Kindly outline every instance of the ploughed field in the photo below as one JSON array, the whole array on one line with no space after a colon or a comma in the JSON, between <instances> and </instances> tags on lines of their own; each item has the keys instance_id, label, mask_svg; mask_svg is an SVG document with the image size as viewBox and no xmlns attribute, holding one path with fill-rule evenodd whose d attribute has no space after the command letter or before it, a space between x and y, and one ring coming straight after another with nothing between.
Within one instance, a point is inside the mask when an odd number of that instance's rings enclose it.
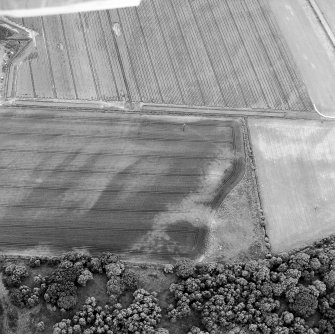
<instances>
[{"instance_id":1,"label":"ploughed field","mask_svg":"<svg viewBox=\"0 0 335 334\"><path fill-rule=\"evenodd\" d=\"M284 251L299 247L327 236L335 232L335 131L332 123L322 123L314 121L292 121L280 120L250 119L249 124L255 157L262 201L267 223L267 231L269 235L272 248L276 252Z\"/></svg>"},{"instance_id":2,"label":"ploughed field","mask_svg":"<svg viewBox=\"0 0 335 334\"><path fill-rule=\"evenodd\" d=\"M193 257L201 254L209 227L204 219L207 207L209 213L216 209L234 184L244 173L244 158L243 144L238 121L181 120L174 118L159 119L142 116L120 117L96 113L82 113L29 111L25 109L22 113L15 111L2 112L0 119L0 251L20 250L43 246L62 251L74 248L88 248L92 253L105 250L148 256L169 257L185 255ZM197 216L195 208L202 204L201 215Z\"/></svg>"},{"instance_id":3,"label":"ploughed field","mask_svg":"<svg viewBox=\"0 0 335 334\"><path fill-rule=\"evenodd\" d=\"M266 0L143 0L138 8L134 8L56 16L26 18L17 22L39 33L36 39L36 51L18 67L11 68L7 90L7 98L30 98L120 101L127 100L138 102L206 106L269 108L287 110L312 110L312 105L306 90Z\"/></svg>"}]
</instances>

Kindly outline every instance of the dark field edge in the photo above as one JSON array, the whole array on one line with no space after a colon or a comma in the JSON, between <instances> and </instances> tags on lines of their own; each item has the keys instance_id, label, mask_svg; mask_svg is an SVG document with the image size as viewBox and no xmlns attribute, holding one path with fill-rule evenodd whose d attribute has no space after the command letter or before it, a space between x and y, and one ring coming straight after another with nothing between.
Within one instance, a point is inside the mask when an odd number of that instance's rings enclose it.
<instances>
[{"instance_id":1,"label":"dark field edge","mask_svg":"<svg viewBox=\"0 0 335 334\"><path fill-rule=\"evenodd\" d=\"M93 101L79 101L69 100L68 102L51 100L52 101L27 99L14 99L4 103L0 109L1 113L4 117L9 117L18 110L20 110L20 114L24 115L23 109L27 108L42 112L48 113L50 118L63 118L62 112L85 114L95 113L96 117L89 117L96 122L108 121L108 115L129 115L141 117L152 116L187 116L213 118L223 118L221 119L246 117L263 118L296 119L319 120L331 122L335 120L325 118L318 114L315 110L311 111L286 110L272 109L248 108L205 107L199 106L173 105L145 103L138 105L134 104L130 104L122 108L105 106ZM71 119L80 121L83 118L79 116L76 117L70 116ZM37 119L44 116L34 115L30 115Z\"/></svg>"},{"instance_id":2,"label":"dark field edge","mask_svg":"<svg viewBox=\"0 0 335 334\"><path fill-rule=\"evenodd\" d=\"M233 147L235 158L234 158L232 170L230 174L223 182L220 186L216 194L211 202L209 203L212 209L217 210L226 197L230 192L242 179L244 175L245 171L246 163L244 145L243 140L244 140L241 129L242 125L238 125L237 121L232 123L233 135ZM242 157L239 157L239 153L242 153Z\"/></svg>"},{"instance_id":3,"label":"dark field edge","mask_svg":"<svg viewBox=\"0 0 335 334\"><path fill-rule=\"evenodd\" d=\"M261 193L259 180L258 177L256 170L257 168L253 151L252 136L251 138L250 130L248 122L248 118L244 118L244 127L246 132L245 141L249 155L250 162L252 169L252 174L255 187L257 196L257 199L259 211L259 217L260 225L263 230L264 234L264 239L266 246L271 253L271 244L269 243L269 239L266 228L266 220L263 209L263 205Z\"/></svg>"},{"instance_id":4,"label":"dark field edge","mask_svg":"<svg viewBox=\"0 0 335 334\"><path fill-rule=\"evenodd\" d=\"M211 207L215 211L217 211L229 193L233 190L236 185L240 183L244 176L246 172L246 166L247 162L246 157L246 139L244 135L245 129L245 124L243 119L239 119L231 122L232 131L233 135L233 143L234 157L232 169L229 174L224 178L216 191L216 193L211 201L207 205ZM202 229L200 228L197 233L196 238L196 247L195 247L198 251L198 255L202 255L206 251L207 245L209 241L209 232L208 228Z\"/></svg>"}]
</instances>

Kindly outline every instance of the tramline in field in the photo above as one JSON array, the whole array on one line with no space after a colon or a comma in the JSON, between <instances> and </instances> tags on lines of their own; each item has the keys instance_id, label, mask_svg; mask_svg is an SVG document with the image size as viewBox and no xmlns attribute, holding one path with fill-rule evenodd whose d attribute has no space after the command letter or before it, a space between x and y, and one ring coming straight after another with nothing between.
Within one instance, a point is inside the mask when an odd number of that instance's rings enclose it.
<instances>
[{"instance_id":1,"label":"tramline in field","mask_svg":"<svg viewBox=\"0 0 335 334\"><path fill-rule=\"evenodd\" d=\"M38 32L36 52L18 68L18 79L7 88L7 98L77 99L82 100L127 101L166 104L272 109L285 110L312 110L312 104L279 31L273 16L266 2L262 0L244 0L230 1L144 0L138 8L134 8L46 17L23 18L19 23ZM15 75L16 71L11 71L10 75Z\"/></svg>"},{"instance_id":2,"label":"tramline in field","mask_svg":"<svg viewBox=\"0 0 335 334\"><path fill-rule=\"evenodd\" d=\"M1 191L0 202L0 221L1 229L0 246L1 250L33 248L38 245L47 246L56 251L79 247L86 248L94 253L104 250L163 258L178 256L198 257L204 249L211 219L233 186L240 181L245 172L243 140L239 121L182 120L171 118L163 120L142 116L133 118L90 113L72 114L68 112L53 114L24 109L26 113L7 112L1 115L0 176Z\"/></svg>"}]
</instances>

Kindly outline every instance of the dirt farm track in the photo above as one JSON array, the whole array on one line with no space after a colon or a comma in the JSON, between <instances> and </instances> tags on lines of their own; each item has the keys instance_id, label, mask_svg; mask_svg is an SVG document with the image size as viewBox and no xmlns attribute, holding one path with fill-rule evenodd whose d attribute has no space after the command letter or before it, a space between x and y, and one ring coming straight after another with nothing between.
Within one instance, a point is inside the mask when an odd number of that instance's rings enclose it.
<instances>
[{"instance_id":1,"label":"dirt farm track","mask_svg":"<svg viewBox=\"0 0 335 334\"><path fill-rule=\"evenodd\" d=\"M11 69L6 95L8 99L23 98L67 99L117 101L129 100L137 102L164 103L182 105L213 106L310 111L313 107L290 53L280 33L266 0L240 0L236 1L206 0L197 1L179 0L143 0L138 8L56 16L16 19L18 23L37 32L36 48L26 61Z\"/></svg>"}]
</instances>

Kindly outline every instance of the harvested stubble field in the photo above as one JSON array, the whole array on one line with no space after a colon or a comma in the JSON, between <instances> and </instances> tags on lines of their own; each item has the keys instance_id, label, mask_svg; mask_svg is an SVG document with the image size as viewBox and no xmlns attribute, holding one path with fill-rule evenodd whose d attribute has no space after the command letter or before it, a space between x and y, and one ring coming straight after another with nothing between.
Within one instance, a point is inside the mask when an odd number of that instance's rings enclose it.
<instances>
[{"instance_id":1,"label":"harvested stubble field","mask_svg":"<svg viewBox=\"0 0 335 334\"><path fill-rule=\"evenodd\" d=\"M312 105L302 81L266 1L262 0L199 0L195 1L181 0L143 0L138 8L129 8L117 10L59 16L28 18L19 22L38 32L36 53L19 68L17 86L8 86L8 98L82 99L91 100L148 102L187 105L235 107L250 107L292 110L312 110Z\"/></svg>"},{"instance_id":2,"label":"harvested stubble field","mask_svg":"<svg viewBox=\"0 0 335 334\"><path fill-rule=\"evenodd\" d=\"M317 107L319 111L328 116L335 116L335 98L334 94L335 88L335 50L310 5L308 0L270 0L269 4L281 30L293 55L294 59L313 102ZM325 0L324 3L328 5L327 13L331 16L333 12L331 8L334 2ZM318 4L322 5L323 1L319 1Z\"/></svg>"},{"instance_id":3,"label":"harvested stubble field","mask_svg":"<svg viewBox=\"0 0 335 334\"><path fill-rule=\"evenodd\" d=\"M314 121L258 120L254 119L249 121L252 142L255 156L263 206L267 220L267 228L273 250L277 252L299 247L335 232L335 131L333 123L322 123Z\"/></svg>"},{"instance_id":4,"label":"harvested stubble field","mask_svg":"<svg viewBox=\"0 0 335 334\"><path fill-rule=\"evenodd\" d=\"M331 28L334 34L335 34L335 3L334 1L320 0L316 0L316 2L323 15L325 16L327 22Z\"/></svg>"},{"instance_id":5,"label":"harvested stubble field","mask_svg":"<svg viewBox=\"0 0 335 334\"><path fill-rule=\"evenodd\" d=\"M171 118L161 119L146 116L128 118L97 113L43 112L24 109L22 113L18 111L3 112L0 117L0 225L1 229L0 246L2 251L21 250L38 246L47 246L56 251L74 248L86 248L92 252L107 250L117 252L157 257L198 256L203 250L212 215L231 188L244 176L244 149L238 121L227 121L192 120Z\"/></svg>"}]
</instances>

